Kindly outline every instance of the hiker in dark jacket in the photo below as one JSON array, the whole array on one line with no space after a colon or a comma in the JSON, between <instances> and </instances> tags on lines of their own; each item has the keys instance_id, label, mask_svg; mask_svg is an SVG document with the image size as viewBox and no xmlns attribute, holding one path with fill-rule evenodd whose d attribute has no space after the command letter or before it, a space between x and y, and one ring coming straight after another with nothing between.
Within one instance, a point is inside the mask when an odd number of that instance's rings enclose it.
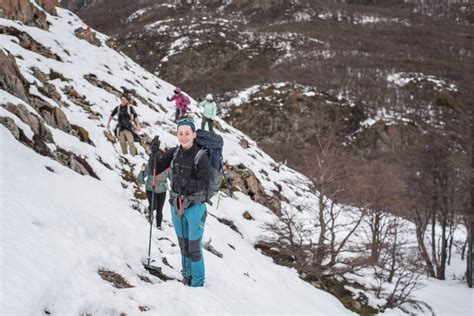
<instances>
[{"instance_id":1,"label":"hiker in dark jacket","mask_svg":"<svg viewBox=\"0 0 474 316\"><path fill-rule=\"evenodd\" d=\"M166 169L166 170L156 175L154 180L153 177L153 171L150 172L148 165L143 164L139 173L137 177L138 182L142 184L146 183L145 186L147 197L149 204L149 211L152 212L156 209L156 225L159 230L161 227L163 216L163 208L166 197L167 186L167 180L170 176L170 169ZM155 185L153 187L153 181Z\"/></svg>"},{"instance_id":2,"label":"hiker in dark jacket","mask_svg":"<svg viewBox=\"0 0 474 316\"><path fill-rule=\"evenodd\" d=\"M129 148L130 153L133 157L136 153L136 149L134 145L133 128L133 123L135 123L135 130L140 133L140 125L137 114L131 105L130 98L127 94L123 94L120 99L120 105L114 108L108 120L106 127L108 129L110 129L110 123L115 115L118 113L118 124L115 132L123 152L123 154L127 154L127 143Z\"/></svg>"},{"instance_id":3,"label":"hiker in dark jacket","mask_svg":"<svg viewBox=\"0 0 474 316\"><path fill-rule=\"evenodd\" d=\"M202 154L195 166L195 156L201 150L194 141L196 137L194 122L186 117L178 121L177 136L180 145L167 151L163 156L156 160L156 173L160 173L171 167L172 176L170 198L172 220L177 235L182 257L182 267L183 283L195 287L203 286L205 273L202 249L202 240L205 222L207 214L205 203L209 180L209 166L207 154ZM153 166L149 166L149 170L153 170Z\"/></svg>"}]
</instances>

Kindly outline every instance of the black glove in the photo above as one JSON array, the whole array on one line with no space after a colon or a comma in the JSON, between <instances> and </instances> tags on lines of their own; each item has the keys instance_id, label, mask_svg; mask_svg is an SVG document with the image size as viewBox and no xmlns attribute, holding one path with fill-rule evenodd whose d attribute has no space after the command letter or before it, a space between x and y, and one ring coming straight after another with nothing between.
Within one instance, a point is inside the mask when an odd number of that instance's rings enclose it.
<instances>
[{"instance_id":1,"label":"black glove","mask_svg":"<svg viewBox=\"0 0 474 316\"><path fill-rule=\"evenodd\" d=\"M184 188L188 186L189 182L189 179L183 176L177 176L174 181L175 181L176 185L180 187L180 188Z\"/></svg>"},{"instance_id":2,"label":"black glove","mask_svg":"<svg viewBox=\"0 0 474 316\"><path fill-rule=\"evenodd\" d=\"M170 97L165 98L168 100L166 101L172 101L170 98Z\"/></svg>"},{"instance_id":3,"label":"black glove","mask_svg":"<svg viewBox=\"0 0 474 316\"><path fill-rule=\"evenodd\" d=\"M199 103L203 101L203 98L201 97L199 97L198 100Z\"/></svg>"},{"instance_id":4,"label":"black glove","mask_svg":"<svg viewBox=\"0 0 474 316\"><path fill-rule=\"evenodd\" d=\"M160 143L159 136L155 136L150 146L152 154L153 153L157 153L159 151Z\"/></svg>"}]
</instances>

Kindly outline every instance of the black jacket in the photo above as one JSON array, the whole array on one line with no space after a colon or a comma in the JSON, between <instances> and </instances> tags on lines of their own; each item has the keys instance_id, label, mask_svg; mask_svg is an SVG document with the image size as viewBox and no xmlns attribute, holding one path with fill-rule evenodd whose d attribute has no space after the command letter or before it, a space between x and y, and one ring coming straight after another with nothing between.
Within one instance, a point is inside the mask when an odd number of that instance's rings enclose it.
<instances>
[{"instance_id":1,"label":"black jacket","mask_svg":"<svg viewBox=\"0 0 474 316\"><path fill-rule=\"evenodd\" d=\"M118 112L118 123L117 127L121 130L120 131L124 130L128 130L132 131L132 119L134 119L138 116L136 112L131 105L122 106L120 105L113 109L111 116L114 117Z\"/></svg>"},{"instance_id":2,"label":"black jacket","mask_svg":"<svg viewBox=\"0 0 474 316\"><path fill-rule=\"evenodd\" d=\"M172 174L171 188L173 192L186 196L195 193L202 192L206 192L208 188L210 174L209 173L209 166L207 154L202 155L197 166L193 167L195 156L200 148L194 143L190 149L184 150L181 146L170 149L162 156L156 158L156 174L159 174L167 169L171 164L175 150L179 150L179 151L173 163ZM184 177L189 180L189 184L185 187L179 187L175 182L176 177ZM150 159L151 168L148 169L152 171L153 159Z\"/></svg>"}]
</instances>

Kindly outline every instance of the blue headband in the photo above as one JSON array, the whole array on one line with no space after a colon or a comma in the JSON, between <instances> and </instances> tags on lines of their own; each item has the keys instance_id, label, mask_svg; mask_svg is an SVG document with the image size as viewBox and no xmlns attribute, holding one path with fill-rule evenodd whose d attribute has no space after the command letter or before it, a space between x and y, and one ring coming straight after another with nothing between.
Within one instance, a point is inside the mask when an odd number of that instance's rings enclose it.
<instances>
[{"instance_id":1,"label":"blue headband","mask_svg":"<svg viewBox=\"0 0 474 316\"><path fill-rule=\"evenodd\" d=\"M192 129L194 133L195 129L195 126L193 122L189 120L185 119L180 121L179 121L177 126L179 129L179 126L186 125L190 126Z\"/></svg>"}]
</instances>

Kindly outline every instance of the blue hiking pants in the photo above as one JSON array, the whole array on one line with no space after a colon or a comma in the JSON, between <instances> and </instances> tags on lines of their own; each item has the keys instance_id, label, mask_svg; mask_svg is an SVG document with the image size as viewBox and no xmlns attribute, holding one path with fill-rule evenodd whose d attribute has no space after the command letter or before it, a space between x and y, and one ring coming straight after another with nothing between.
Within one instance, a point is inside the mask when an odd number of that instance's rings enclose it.
<instances>
[{"instance_id":1,"label":"blue hiking pants","mask_svg":"<svg viewBox=\"0 0 474 316\"><path fill-rule=\"evenodd\" d=\"M185 279L191 279L191 286L195 287L204 286L205 270L202 249L202 241L205 222L207 214L205 204L194 204L190 207L184 209L183 216L179 217L179 210L175 210L171 204L171 215L174 228L177 235L182 257L182 274Z\"/></svg>"}]
</instances>

